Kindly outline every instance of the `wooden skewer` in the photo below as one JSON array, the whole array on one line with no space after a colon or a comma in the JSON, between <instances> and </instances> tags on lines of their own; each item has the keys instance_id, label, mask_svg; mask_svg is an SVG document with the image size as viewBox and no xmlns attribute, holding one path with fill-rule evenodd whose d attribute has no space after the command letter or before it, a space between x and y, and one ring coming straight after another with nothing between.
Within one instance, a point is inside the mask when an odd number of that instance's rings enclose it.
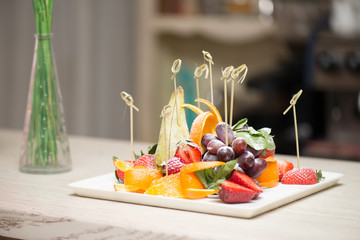
<instances>
[{"instance_id":1,"label":"wooden skewer","mask_svg":"<svg viewBox=\"0 0 360 240\"><path fill-rule=\"evenodd\" d=\"M180 125L179 118L179 112L177 100L176 95L176 90L177 86L176 81L176 74L179 73L181 67L181 63L182 63L181 59L178 59L174 61L171 69L172 73L173 73L171 79L173 79L174 83L174 87L175 101L176 114L177 114L176 118L177 120L177 124Z\"/></svg>"},{"instance_id":2,"label":"wooden skewer","mask_svg":"<svg viewBox=\"0 0 360 240\"><path fill-rule=\"evenodd\" d=\"M233 70L234 68L233 66L229 66L222 71L222 75L221 80L225 81L224 82L224 102L225 120L225 131L226 147L228 144L228 133L227 126L228 122L227 111L227 82L228 78Z\"/></svg>"},{"instance_id":3,"label":"wooden skewer","mask_svg":"<svg viewBox=\"0 0 360 240\"><path fill-rule=\"evenodd\" d=\"M284 116L292 107L293 109L294 120L295 132L296 141L297 159L297 165L299 169L300 167L299 152L299 148L298 131L297 125L296 112L295 106L297 102L297 101L301 95L303 91L302 88L299 92L294 95L290 101L290 105L283 113Z\"/></svg>"},{"instance_id":4,"label":"wooden skewer","mask_svg":"<svg viewBox=\"0 0 360 240\"><path fill-rule=\"evenodd\" d=\"M169 143L167 143L166 125L166 120L170 115L171 117L172 110L170 105L165 105L162 110L160 117L162 117L164 120L164 132L165 140L165 150L166 162L165 160L166 166L166 176L168 176L168 161L170 157L170 140L169 138ZM171 127L170 130L171 131ZM171 132L169 133L171 134Z\"/></svg>"},{"instance_id":5,"label":"wooden skewer","mask_svg":"<svg viewBox=\"0 0 360 240\"><path fill-rule=\"evenodd\" d=\"M243 82L247 74L248 69L246 65L247 64L242 64L242 65L232 71L231 76L231 78L227 81L231 81L232 82L231 89L231 98L230 115L230 126L232 126L233 116L233 109L234 95L235 79L236 79L240 76L238 83L240 82L241 83ZM242 73L241 77L240 75Z\"/></svg>"},{"instance_id":6,"label":"wooden skewer","mask_svg":"<svg viewBox=\"0 0 360 240\"><path fill-rule=\"evenodd\" d=\"M210 85L211 99L211 103L214 104L213 90L213 86L212 69L212 65L214 65L214 63L212 59L213 59L210 53L204 50L202 51L204 59L208 62L209 69L210 75Z\"/></svg>"},{"instance_id":7,"label":"wooden skewer","mask_svg":"<svg viewBox=\"0 0 360 240\"><path fill-rule=\"evenodd\" d=\"M130 134L131 152L131 164L135 163L134 162L133 149L133 113L133 109L137 110L135 111L139 111L139 110L133 103L133 99L131 95L123 91L120 95L121 97L125 102L129 107L130 105Z\"/></svg>"},{"instance_id":8,"label":"wooden skewer","mask_svg":"<svg viewBox=\"0 0 360 240\"><path fill-rule=\"evenodd\" d=\"M199 78L201 77L204 72L205 72L205 78L207 79L208 77L209 69L207 64L204 64L200 66L195 69L194 73L194 77L196 80L197 96L197 98L200 98L199 82ZM200 102L197 103L199 108L200 108Z\"/></svg>"}]
</instances>

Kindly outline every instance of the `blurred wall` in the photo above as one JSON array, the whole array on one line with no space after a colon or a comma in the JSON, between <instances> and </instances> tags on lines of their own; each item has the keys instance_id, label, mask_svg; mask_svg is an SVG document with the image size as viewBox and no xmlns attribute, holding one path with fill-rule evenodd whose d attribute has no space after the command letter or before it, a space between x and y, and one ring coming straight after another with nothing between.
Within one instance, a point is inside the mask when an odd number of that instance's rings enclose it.
<instances>
[{"instance_id":1,"label":"blurred wall","mask_svg":"<svg viewBox=\"0 0 360 240\"><path fill-rule=\"evenodd\" d=\"M121 91L133 92L133 55L134 3L130 0L119 1L115 0L78 0L74 1L66 0L55 0L53 12L53 43L54 51L63 99L67 129L69 134L74 134L127 139L129 134L128 111L126 106L119 96ZM31 1L15 0L0 0L0 128L10 128L22 130L24 122L25 112L34 46L35 20Z\"/></svg>"}]
</instances>

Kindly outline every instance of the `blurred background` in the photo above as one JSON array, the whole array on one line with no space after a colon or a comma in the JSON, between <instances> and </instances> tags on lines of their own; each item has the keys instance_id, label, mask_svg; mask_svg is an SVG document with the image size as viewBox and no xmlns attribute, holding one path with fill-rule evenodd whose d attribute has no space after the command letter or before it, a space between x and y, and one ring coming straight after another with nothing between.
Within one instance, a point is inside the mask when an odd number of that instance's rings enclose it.
<instances>
[{"instance_id":1,"label":"blurred background","mask_svg":"<svg viewBox=\"0 0 360 240\"><path fill-rule=\"evenodd\" d=\"M185 101L191 103L196 97L195 82L193 76L194 68L204 63L202 50L210 51L214 61L213 71L215 91L215 104L223 114L223 84L220 80L221 69L231 65L236 67L245 63L249 70L245 83L236 85L234 107L234 122L246 117L254 128L271 127L277 147L277 153L296 154L293 118L292 113L282 114L287 107L292 96L301 89L305 91L296 104L301 154L306 155L354 160L360 160L360 1L355 0L133 0L54 0L53 45L65 112L68 134L119 139L129 139L129 109L120 97L120 92L125 91L133 95L135 105L141 109L134 114L135 122L135 139L139 141L157 142L161 120L159 116L163 106L167 104L174 86L170 79L172 62L179 57L183 62L177 81L185 90ZM35 21L31 1L15 0L0 0L0 128L19 129L23 128L34 46ZM209 82L200 78L200 97L209 99ZM187 117L189 126L195 116L189 113Z\"/></svg>"}]
</instances>

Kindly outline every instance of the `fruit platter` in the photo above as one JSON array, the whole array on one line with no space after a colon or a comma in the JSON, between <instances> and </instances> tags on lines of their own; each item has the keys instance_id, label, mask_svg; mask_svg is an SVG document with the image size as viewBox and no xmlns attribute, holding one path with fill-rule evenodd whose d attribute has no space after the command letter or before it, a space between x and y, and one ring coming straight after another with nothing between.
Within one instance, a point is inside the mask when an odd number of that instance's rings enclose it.
<instances>
[{"instance_id":1,"label":"fruit platter","mask_svg":"<svg viewBox=\"0 0 360 240\"><path fill-rule=\"evenodd\" d=\"M184 91L181 86L176 86L176 74L179 70L181 61L175 61L173 67L174 90L167 105L163 109L161 113L162 117L158 142L139 154L133 153L133 141L131 125L131 159L124 159L115 155L112 160L115 170L111 173L75 182L69 185L77 195L88 197L177 209L237 217L250 218L335 185L343 175L339 173L333 173L300 166L298 157L298 166L294 169L294 163L285 159L280 159L275 153L276 146L275 139L269 127L254 129L246 117L232 124L232 101L230 109L230 122L228 118L226 100L225 105L224 121L219 111L212 102L198 96L195 100L198 105L189 104L184 102ZM242 65L238 68L228 67L223 71L224 91L228 82L233 82L237 78L244 79L247 72L247 65ZM189 109L197 115L189 128L187 123L185 109ZM137 109L133 104L133 100L129 94L123 94L123 99L131 107L131 118L133 117L132 108ZM200 68L196 68L194 75L198 77L197 73Z\"/></svg>"}]
</instances>

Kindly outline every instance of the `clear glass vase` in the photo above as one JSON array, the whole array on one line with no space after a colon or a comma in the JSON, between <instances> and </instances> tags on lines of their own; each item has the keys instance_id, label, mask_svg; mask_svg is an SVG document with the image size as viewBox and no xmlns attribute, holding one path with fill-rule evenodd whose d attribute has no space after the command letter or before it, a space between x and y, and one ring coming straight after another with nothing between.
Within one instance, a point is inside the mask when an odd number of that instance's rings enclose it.
<instances>
[{"instance_id":1,"label":"clear glass vase","mask_svg":"<svg viewBox=\"0 0 360 240\"><path fill-rule=\"evenodd\" d=\"M20 171L28 173L32 173L47 174L65 172L71 170L71 160L68 140L65 126L65 122L61 96L56 69L52 48L52 34L35 34L35 46L28 96L22 144L20 156Z\"/></svg>"}]
</instances>

